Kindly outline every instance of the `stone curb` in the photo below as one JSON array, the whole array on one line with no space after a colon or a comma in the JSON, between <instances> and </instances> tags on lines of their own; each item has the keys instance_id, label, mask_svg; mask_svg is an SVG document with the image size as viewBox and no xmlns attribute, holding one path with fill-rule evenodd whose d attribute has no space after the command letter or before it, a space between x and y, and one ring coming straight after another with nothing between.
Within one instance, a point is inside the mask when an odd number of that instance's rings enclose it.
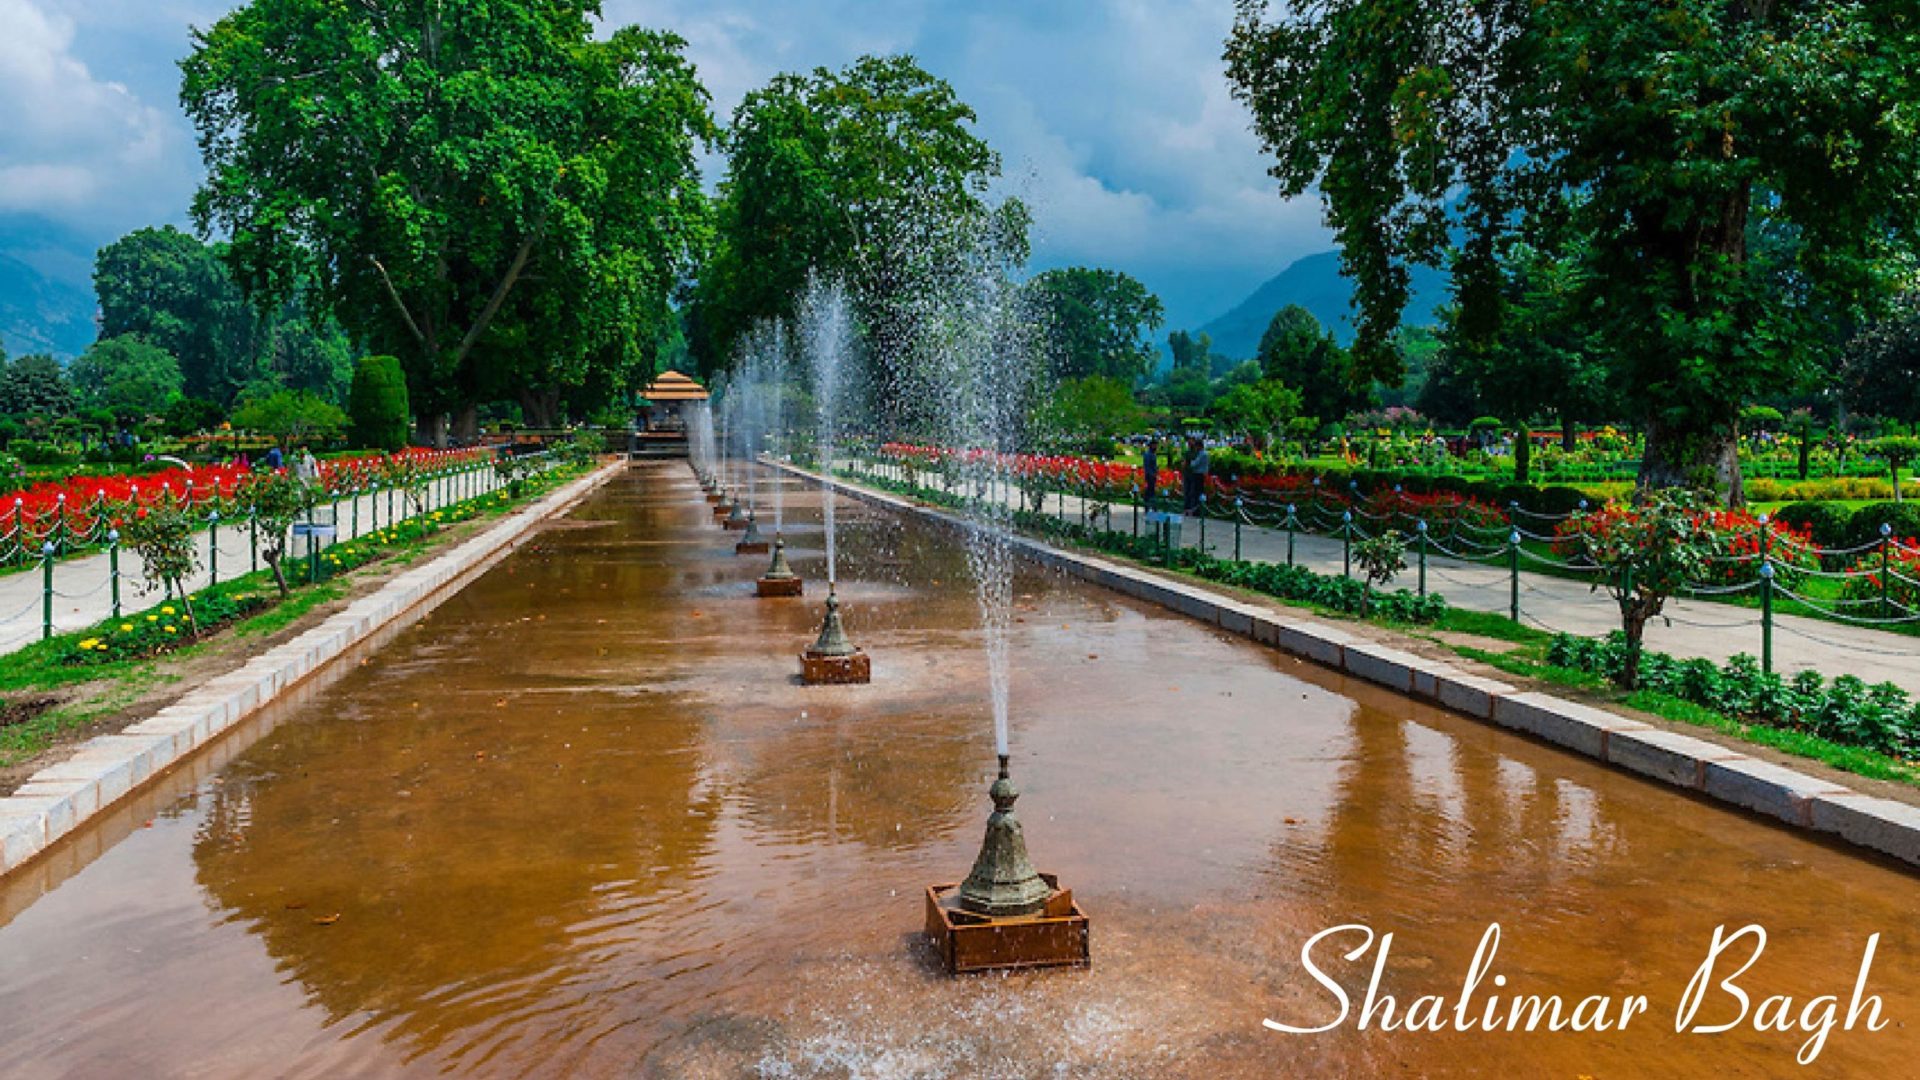
<instances>
[{"instance_id":1,"label":"stone curb","mask_svg":"<svg viewBox=\"0 0 1920 1080\"><path fill-rule=\"evenodd\" d=\"M1920 808L1851 790L1713 743L1547 694L1528 691L1360 638L1307 617L1274 612L1211 591L1202 586L1016 535L1015 549L1051 568L1177 612L1348 675L1541 740L1639 776L1892 857L1920 868ZM850 497L956 528L968 526L953 512L835 478L828 481ZM768 463L818 483L818 474L783 463Z\"/></svg>"},{"instance_id":2,"label":"stone curb","mask_svg":"<svg viewBox=\"0 0 1920 1080\"><path fill-rule=\"evenodd\" d=\"M14 794L0 799L0 877L18 868L58 840L203 747L344 652L407 613L450 597L458 584L487 566L540 523L570 508L628 465L624 460L607 465L519 510L428 562L404 572L302 634L254 658L237 669L204 682L178 700L122 732L90 739L67 759L36 772Z\"/></svg>"}]
</instances>

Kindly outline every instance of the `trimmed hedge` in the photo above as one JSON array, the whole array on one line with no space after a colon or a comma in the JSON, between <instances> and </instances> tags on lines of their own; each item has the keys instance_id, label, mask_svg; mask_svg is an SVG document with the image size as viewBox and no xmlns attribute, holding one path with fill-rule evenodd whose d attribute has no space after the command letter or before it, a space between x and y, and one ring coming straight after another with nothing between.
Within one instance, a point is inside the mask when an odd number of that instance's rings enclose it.
<instances>
[{"instance_id":1,"label":"trimmed hedge","mask_svg":"<svg viewBox=\"0 0 1920 1080\"><path fill-rule=\"evenodd\" d=\"M355 363L349 395L350 437L356 446L381 449L390 452L398 451L408 445L410 406L405 376L399 360L391 356L364 356Z\"/></svg>"}]
</instances>

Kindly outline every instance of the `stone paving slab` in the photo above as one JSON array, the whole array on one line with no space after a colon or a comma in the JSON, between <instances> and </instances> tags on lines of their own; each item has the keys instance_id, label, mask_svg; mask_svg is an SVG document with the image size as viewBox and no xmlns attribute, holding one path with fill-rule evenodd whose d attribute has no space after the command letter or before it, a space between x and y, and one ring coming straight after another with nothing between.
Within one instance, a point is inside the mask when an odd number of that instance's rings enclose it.
<instances>
[{"instance_id":1,"label":"stone paving slab","mask_svg":"<svg viewBox=\"0 0 1920 1080\"><path fill-rule=\"evenodd\" d=\"M451 594L448 586L483 570L540 523L568 509L627 466L624 460L606 465L521 509L421 566L400 575L309 630L196 687L179 700L117 734L99 736L83 744L71 757L37 772L13 795L0 799L0 876L24 864L74 829L207 744L348 649L410 611Z\"/></svg>"},{"instance_id":2,"label":"stone paving slab","mask_svg":"<svg viewBox=\"0 0 1920 1080\"><path fill-rule=\"evenodd\" d=\"M1017 546L1062 571L1217 626L1235 634L1365 680L1547 742L1642 777L1695 792L1717 802L1765 816L1794 827L1822 833L1920 867L1920 808L1856 792L1720 745L1547 694L1530 692L1358 637L1334 626L1250 605L1197 584L1020 537ZM835 478L832 485L850 497L956 527L964 527L953 513ZM783 464L775 466L818 484L819 475Z\"/></svg>"}]
</instances>

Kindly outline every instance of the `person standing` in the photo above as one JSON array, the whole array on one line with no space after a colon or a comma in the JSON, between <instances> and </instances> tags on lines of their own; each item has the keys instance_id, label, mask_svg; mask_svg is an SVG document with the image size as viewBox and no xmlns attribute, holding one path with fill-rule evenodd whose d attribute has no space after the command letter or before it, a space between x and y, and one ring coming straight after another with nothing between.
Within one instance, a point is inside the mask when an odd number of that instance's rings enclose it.
<instances>
[{"instance_id":1,"label":"person standing","mask_svg":"<svg viewBox=\"0 0 1920 1080\"><path fill-rule=\"evenodd\" d=\"M1210 459L1204 442L1198 435L1189 438L1188 455L1184 477L1184 513L1195 514L1199 512L1210 467Z\"/></svg>"},{"instance_id":2,"label":"person standing","mask_svg":"<svg viewBox=\"0 0 1920 1080\"><path fill-rule=\"evenodd\" d=\"M1149 436L1143 454L1143 485L1144 505L1151 511L1156 492L1159 464L1157 450L1157 439Z\"/></svg>"}]
</instances>

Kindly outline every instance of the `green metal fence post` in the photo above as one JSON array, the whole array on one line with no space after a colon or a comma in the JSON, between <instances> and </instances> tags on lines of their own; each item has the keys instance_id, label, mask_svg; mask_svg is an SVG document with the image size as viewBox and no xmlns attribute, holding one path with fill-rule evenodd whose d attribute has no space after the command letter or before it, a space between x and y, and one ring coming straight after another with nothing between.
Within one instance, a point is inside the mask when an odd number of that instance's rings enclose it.
<instances>
[{"instance_id":1,"label":"green metal fence post","mask_svg":"<svg viewBox=\"0 0 1920 1080\"><path fill-rule=\"evenodd\" d=\"M109 549L109 581L112 617L116 619L120 618L122 614L119 564L120 534L116 528L108 532Z\"/></svg>"},{"instance_id":2,"label":"green metal fence post","mask_svg":"<svg viewBox=\"0 0 1920 1080\"><path fill-rule=\"evenodd\" d=\"M1510 532L1509 541L1510 586L1510 619L1517 624L1520 620L1520 588L1519 583L1520 535L1517 529Z\"/></svg>"},{"instance_id":3,"label":"green metal fence post","mask_svg":"<svg viewBox=\"0 0 1920 1080\"><path fill-rule=\"evenodd\" d=\"M1234 504L1234 562L1242 561L1242 526L1244 515L1242 497L1236 494Z\"/></svg>"},{"instance_id":4,"label":"green metal fence post","mask_svg":"<svg viewBox=\"0 0 1920 1080\"><path fill-rule=\"evenodd\" d=\"M1141 514L1140 499L1140 487L1136 484L1131 491L1129 502L1132 514L1132 534L1135 541L1139 538Z\"/></svg>"},{"instance_id":5,"label":"green metal fence post","mask_svg":"<svg viewBox=\"0 0 1920 1080\"><path fill-rule=\"evenodd\" d=\"M1763 561L1760 571L1761 584L1760 588L1762 621L1762 665L1763 673L1773 673L1773 591L1775 575L1774 565L1770 561Z\"/></svg>"},{"instance_id":6,"label":"green metal fence post","mask_svg":"<svg viewBox=\"0 0 1920 1080\"><path fill-rule=\"evenodd\" d=\"M212 510L209 514L209 587L218 586L218 553L217 534L219 518L218 510Z\"/></svg>"},{"instance_id":7,"label":"green metal fence post","mask_svg":"<svg viewBox=\"0 0 1920 1080\"><path fill-rule=\"evenodd\" d=\"M259 554L257 508L251 506L247 509L249 524L249 560L250 572L257 572L259 568L258 562Z\"/></svg>"},{"instance_id":8,"label":"green metal fence post","mask_svg":"<svg viewBox=\"0 0 1920 1080\"><path fill-rule=\"evenodd\" d=\"M1343 544L1343 576L1351 579L1351 541L1353 528L1352 521L1352 511L1343 511L1341 532Z\"/></svg>"},{"instance_id":9,"label":"green metal fence post","mask_svg":"<svg viewBox=\"0 0 1920 1080\"><path fill-rule=\"evenodd\" d=\"M1206 505L1206 494L1203 490L1198 497L1197 515L1199 519L1198 549L1203 555L1207 552L1206 541L1206 524L1208 515Z\"/></svg>"},{"instance_id":10,"label":"green metal fence post","mask_svg":"<svg viewBox=\"0 0 1920 1080\"><path fill-rule=\"evenodd\" d=\"M1287 531L1287 564L1292 567L1295 563L1295 546L1296 526L1295 505L1290 503L1287 507L1286 527Z\"/></svg>"},{"instance_id":11,"label":"green metal fence post","mask_svg":"<svg viewBox=\"0 0 1920 1080\"><path fill-rule=\"evenodd\" d=\"M1890 598L1890 585L1891 581L1890 560L1892 545L1891 535L1892 531L1891 524L1884 522L1880 525L1880 551L1882 559L1882 566L1880 576L1880 588L1881 610L1884 617L1892 617L1893 610Z\"/></svg>"},{"instance_id":12,"label":"green metal fence post","mask_svg":"<svg viewBox=\"0 0 1920 1080\"><path fill-rule=\"evenodd\" d=\"M56 545L56 551L62 552L66 550L67 516L67 499L65 493L59 493L56 500L56 518L51 534Z\"/></svg>"},{"instance_id":13,"label":"green metal fence post","mask_svg":"<svg viewBox=\"0 0 1920 1080\"><path fill-rule=\"evenodd\" d=\"M50 540L43 545L43 640L49 640L53 633L53 605L54 601L53 570L56 548Z\"/></svg>"},{"instance_id":14,"label":"green metal fence post","mask_svg":"<svg viewBox=\"0 0 1920 1080\"><path fill-rule=\"evenodd\" d=\"M1418 595L1424 597L1427 592L1428 523L1422 518L1416 522L1417 543Z\"/></svg>"}]
</instances>

